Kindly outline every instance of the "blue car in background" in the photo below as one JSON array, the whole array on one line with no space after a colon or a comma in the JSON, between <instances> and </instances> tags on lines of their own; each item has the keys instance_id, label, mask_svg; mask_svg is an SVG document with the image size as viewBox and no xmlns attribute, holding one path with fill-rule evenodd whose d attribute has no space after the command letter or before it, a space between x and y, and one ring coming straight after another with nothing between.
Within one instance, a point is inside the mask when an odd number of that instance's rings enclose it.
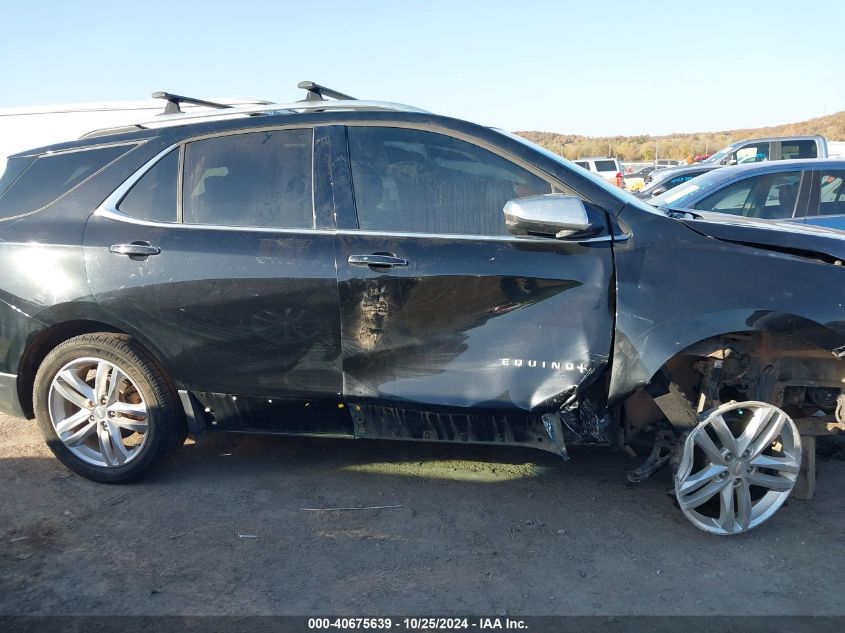
<instances>
[{"instance_id":1,"label":"blue car in background","mask_svg":"<svg viewBox=\"0 0 845 633\"><path fill-rule=\"evenodd\" d=\"M645 200L650 204L663 209L678 211L685 210L714 212L767 220L791 221L845 230L845 160L821 159L800 159L723 167L699 176L658 196Z\"/></svg>"}]
</instances>

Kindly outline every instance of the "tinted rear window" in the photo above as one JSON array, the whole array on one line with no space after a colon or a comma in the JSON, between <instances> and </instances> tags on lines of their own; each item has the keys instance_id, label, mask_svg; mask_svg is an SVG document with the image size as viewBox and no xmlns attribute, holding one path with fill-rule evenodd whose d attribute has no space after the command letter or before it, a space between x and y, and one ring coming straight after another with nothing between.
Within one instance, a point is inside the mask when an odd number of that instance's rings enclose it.
<instances>
[{"instance_id":1,"label":"tinted rear window","mask_svg":"<svg viewBox=\"0 0 845 633\"><path fill-rule=\"evenodd\" d=\"M123 154L130 150L132 146L118 146L48 155L38 157L30 167L21 173L10 187L0 195L0 218L16 216L38 210L50 204Z\"/></svg>"},{"instance_id":2,"label":"tinted rear window","mask_svg":"<svg viewBox=\"0 0 845 633\"><path fill-rule=\"evenodd\" d=\"M596 171L605 172L618 171L615 161L611 160L600 160L595 162Z\"/></svg>"}]
</instances>

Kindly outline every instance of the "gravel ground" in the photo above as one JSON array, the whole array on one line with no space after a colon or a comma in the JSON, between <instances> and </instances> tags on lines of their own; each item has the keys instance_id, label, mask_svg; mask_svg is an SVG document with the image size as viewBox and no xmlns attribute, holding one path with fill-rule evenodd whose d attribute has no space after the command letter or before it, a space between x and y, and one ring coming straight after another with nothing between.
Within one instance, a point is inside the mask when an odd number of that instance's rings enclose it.
<instances>
[{"instance_id":1,"label":"gravel ground","mask_svg":"<svg viewBox=\"0 0 845 633\"><path fill-rule=\"evenodd\" d=\"M845 548L841 536L845 522L845 459L831 458L819 461L816 499L809 502L791 500L772 521L749 534L727 538L707 535L688 524L669 496L670 474L665 471L637 487L624 482L630 459L602 450L574 450L568 464L547 453L519 449L226 435L212 435L186 445L169 462L141 483L121 486L97 485L70 474L48 453L33 423L0 415L0 478L4 489L0 515L0 614L298 614L494 614L498 611L525 615L592 614L844 614ZM317 511L307 509L363 506L400 506L369 510Z\"/></svg>"}]
</instances>

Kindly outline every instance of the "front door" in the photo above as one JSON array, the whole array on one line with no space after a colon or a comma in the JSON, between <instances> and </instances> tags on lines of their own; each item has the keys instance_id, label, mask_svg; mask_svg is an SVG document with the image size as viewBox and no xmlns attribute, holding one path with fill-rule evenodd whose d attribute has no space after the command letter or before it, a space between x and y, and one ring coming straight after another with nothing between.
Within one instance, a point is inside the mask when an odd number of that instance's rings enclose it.
<instances>
[{"instance_id":1,"label":"front door","mask_svg":"<svg viewBox=\"0 0 845 633\"><path fill-rule=\"evenodd\" d=\"M357 433L364 435L507 441L508 430L495 428L483 438L468 425L448 429L452 413L489 413L496 428L495 414L528 416L559 409L577 386L609 360L613 325L609 290L612 285L612 257L610 241L583 243L509 235L501 208L510 199L553 192L551 179L488 149L436 131L370 126L351 126L346 130L359 229L338 231L338 265L343 353L344 396L352 403ZM424 422L428 415L439 414L436 425ZM605 223L604 215L593 208L598 224Z\"/></svg>"},{"instance_id":2,"label":"front door","mask_svg":"<svg viewBox=\"0 0 845 633\"><path fill-rule=\"evenodd\" d=\"M315 218L314 200L322 196L311 189L329 186L312 179L313 129L298 128L223 135L189 142L166 155L123 195L119 194L90 218L85 237L85 256L92 290L99 304L157 351L179 386L195 394L214 417L216 428L246 428L299 432L349 432L349 414L337 415L341 389L340 332L334 252L335 236L331 218ZM181 160L183 180L176 182Z\"/></svg>"}]
</instances>

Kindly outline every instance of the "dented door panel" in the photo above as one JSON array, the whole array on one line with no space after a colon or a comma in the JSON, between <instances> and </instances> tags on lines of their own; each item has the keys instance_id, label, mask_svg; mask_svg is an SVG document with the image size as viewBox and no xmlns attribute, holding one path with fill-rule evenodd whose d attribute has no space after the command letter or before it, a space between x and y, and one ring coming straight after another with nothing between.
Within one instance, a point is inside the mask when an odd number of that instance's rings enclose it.
<instances>
[{"instance_id":1,"label":"dented door panel","mask_svg":"<svg viewBox=\"0 0 845 633\"><path fill-rule=\"evenodd\" d=\"M549 239L503 239L477 237L393 235L348 231L338 237L338 265L343 355L344 396L351 402L421 410L465 409L534 414L557 410L587 376L608 362L614 320L608 290L613 273L610 243L582 245ZM407 260L407 265L388 269L348 264L350 254L385 253Z\"/></svg>"}]
</instances>

